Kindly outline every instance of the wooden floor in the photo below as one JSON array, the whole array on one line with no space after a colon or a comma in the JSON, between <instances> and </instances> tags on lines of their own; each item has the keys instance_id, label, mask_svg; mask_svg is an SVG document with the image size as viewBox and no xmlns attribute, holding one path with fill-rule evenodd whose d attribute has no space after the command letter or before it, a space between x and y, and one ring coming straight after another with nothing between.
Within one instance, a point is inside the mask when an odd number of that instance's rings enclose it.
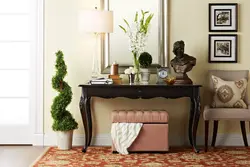
<instances>
[{"instance_id":1,"label":"wooden floor","mask_svg":"<svg viewBox=\"0 0 250 167\"><path fill-rule=\"evenodd\" d=\"M0 146L0 167L28 167L43 153L46 148L44 147L23 146L22 146Z\"/></svg>"}]
</instances>

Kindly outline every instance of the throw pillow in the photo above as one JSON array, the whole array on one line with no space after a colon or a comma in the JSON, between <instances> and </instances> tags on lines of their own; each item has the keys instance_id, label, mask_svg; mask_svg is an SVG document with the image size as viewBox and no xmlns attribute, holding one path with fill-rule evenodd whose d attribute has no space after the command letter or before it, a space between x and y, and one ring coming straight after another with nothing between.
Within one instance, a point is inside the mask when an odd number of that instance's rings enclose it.
<instances>
[{"instance_id":1,"label":"throw pillow","mask_svg":"<svg viewBox=\"0 0 250 167\"><path fill-rule=\"evenodd\" d=\"M245 95L246 95L247 81L244 77L243 79L236 81L225 81L218 77L212 75L212 79L214 90L213 102L212 102L211 106L214 108L247 108L247 106L243 99L244 99Z\"/></svg>"}]
</instances>

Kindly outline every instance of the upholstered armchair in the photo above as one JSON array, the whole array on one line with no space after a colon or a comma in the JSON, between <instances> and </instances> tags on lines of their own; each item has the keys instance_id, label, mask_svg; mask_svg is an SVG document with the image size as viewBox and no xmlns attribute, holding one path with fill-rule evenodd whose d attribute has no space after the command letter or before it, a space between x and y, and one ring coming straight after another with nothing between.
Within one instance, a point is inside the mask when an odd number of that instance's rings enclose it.
<instances>
[{"instance_id":1,"label":"upholstered armchair","mask_svg":"<svg viewBox=\"0 0 250 167\"><path fill-rule=\"evenodd\" d=\"M248 101L247 92L246 90L246 93L243 99L243 100L248 108L247 109L239 108L214 108L210 107L214 96L214 84L212 79L212 75L221 78L222 80L229 81L233 81L240 80L244 77L247 81L248 79L249 71L247 70L232 71L216 70L211 70L208 75L209 79L209 93L210 101L209 105L205 106L203 115L205 122L205 151L207 151L208 147L208 139L209 125L209 121L213 121L214 125L213 126L213 134L211 146L214 147L215 145L218 127L218 124L219 120L236 120L240 121L240 125L245 146L249 146L248 145L245 126L245 121L250 121L250 105Z\"/></svg>"}]
</instances>

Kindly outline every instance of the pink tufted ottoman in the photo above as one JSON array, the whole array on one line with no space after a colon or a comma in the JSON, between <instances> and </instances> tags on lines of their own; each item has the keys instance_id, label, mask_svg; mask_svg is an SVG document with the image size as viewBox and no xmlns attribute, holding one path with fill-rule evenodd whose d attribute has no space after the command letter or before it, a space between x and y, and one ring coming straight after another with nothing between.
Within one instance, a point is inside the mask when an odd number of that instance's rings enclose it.
<instances>
[{"instance_id":1,"label":"pink tufted ottoman","mask_svg":"<svg viewBox=\"0 0 250 167\"><path fill-rule=\"evenodd\" d=\"M169 150L168 137L168 113L165 111L113 111L112 114L112 122L115 123L143 123L143 125L140 131L138 136L132 144L128 149L128 151L132 152L149 151L149 152L154 151L158 152L167 151ZM112 147L113 152L117 151L116 150L113 144Z\"/></svg>"}]
</instances>

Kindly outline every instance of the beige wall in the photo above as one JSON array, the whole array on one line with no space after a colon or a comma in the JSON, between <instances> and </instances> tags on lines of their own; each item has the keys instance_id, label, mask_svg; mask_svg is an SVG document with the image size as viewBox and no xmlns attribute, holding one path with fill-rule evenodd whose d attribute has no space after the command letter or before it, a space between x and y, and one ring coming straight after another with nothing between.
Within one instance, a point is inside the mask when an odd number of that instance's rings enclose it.
<instances>
[{"instance_id":1,"label":"beige wall","mask_svg":"<svg viewBox=\"0 0 250 167\"><path fill-rule=\"evenodd\" d=\"M91 48L94 43L93 36L86 34L80 34L77 30L77 10L94 8L95 5L99 6L99 0L45 0L45 58L44 97L45 133L52 132L51 128L52 120L50 114L50 108L52 100L56 93L51 86L51 79L54 72L55 52L60 48L65 54L65 60L68 66L68 75L66 79L72 87L73 91L73 100L69 107L70 110L79 123L79 129L75 132L83 134L83 127L78 105L80 96L80 90L77 85L85 83L90 76L91 72L92 52ZM250 24L249 20L250 10L250 0L221 0L220 2L236 2L240 4L239 9L239 53L238 57L239 63L235 64L211 64L207 63L208 51L208 2L219 2L216 0L171 0L169 7L169 17L170 21L169 26L170 30L169 39L169 46L171 50L174 42L178 40L184 40L186 44L185 52L197 58L197 64L189 75L195 82L206 86L206 72L210 69L249 69L249 63L250 59L249 54ZM178 135L187 138L189 100L184 98L183 99L171 100L160 98L149 100L134 100L121 98L110 100L96 98L93 103L93 110L94 128L95 134L104 133L108 133L110 128L110 114L113 109L126 108L126 109L135 108L156 109L166 109L170 115L170 135ZM218 132L225 133L230 129L231 132L239 132L239 123L235 122L223 122ZM203 132L203 119L201 119L199 126L199 133ZM202 90L202 100L206 96ZM170 58L174 56L172 52L169 52Z\"/></svg>"}]
</instances>

